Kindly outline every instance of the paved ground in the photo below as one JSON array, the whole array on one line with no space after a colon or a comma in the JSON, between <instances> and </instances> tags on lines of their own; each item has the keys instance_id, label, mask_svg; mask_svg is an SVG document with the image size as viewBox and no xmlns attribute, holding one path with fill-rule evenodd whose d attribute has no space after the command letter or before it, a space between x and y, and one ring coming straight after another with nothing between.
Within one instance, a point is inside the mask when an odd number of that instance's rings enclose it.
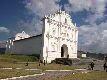
<instances>
[{"instance_id":1,"label":"paved ground","mask_svg":"<svg viewBox=\"0 0 107 80\"><path fill-rule=\"evenodd\" d=\"M94 70L97 70L104 71L103 66L104 65L95 65Z\"/></svg>"},{"instance_id":2,"label":"paved ground","mask_svg":"<svg viewBox=\"0 0 107 80\"><path fill-rule=\"evenodd\" d=\"M75 70L65 71L67 70L63 71L44 71L45 74L41 76L31 77L20 79L16 79L19 80L48 80L46 79L50 80L54 80L60 76L64 76L72 74L81 73L85 73L89 71L83 69L83 70L78 69L80 70Z\"/></svg>"}]
</instances>

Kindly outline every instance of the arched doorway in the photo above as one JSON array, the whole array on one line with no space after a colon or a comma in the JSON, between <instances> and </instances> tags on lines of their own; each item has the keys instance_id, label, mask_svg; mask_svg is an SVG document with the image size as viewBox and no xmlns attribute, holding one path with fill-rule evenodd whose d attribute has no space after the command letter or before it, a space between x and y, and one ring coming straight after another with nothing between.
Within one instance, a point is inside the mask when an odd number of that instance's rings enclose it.
<instances>
[{"instance_id":1,"label":"arched doorway","mask_svg":"<svg viewBox=\"0 0 107 80\"><path fill-rule=\"evenodd\" d=\"M63 44L61 48L61 57L67 58L68 54L68 48L66 44Z\"/></svg>"}]
</instances>

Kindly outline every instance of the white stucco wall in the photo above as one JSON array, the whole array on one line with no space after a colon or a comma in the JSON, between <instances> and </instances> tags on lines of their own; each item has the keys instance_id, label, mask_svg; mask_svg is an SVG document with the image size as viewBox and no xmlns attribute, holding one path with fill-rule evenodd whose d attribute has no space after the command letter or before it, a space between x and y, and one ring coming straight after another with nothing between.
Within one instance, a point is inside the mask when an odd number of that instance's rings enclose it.
<instances>
[{"instance_id":1,"label":"white stucco wall","mask_svg":"<svg viewBox=\"0 0 107 80\"><path fill-rule=\"evenodd\" d=\"M25 39L13 41L13 45L9 45L8 44L7 52L5 53L10 54L23 54L27 55L32 54L40 54L42 51L41 52L42 48L42 35L40 35L36 37L31 37L27 39ZM10 46L10 48L8 47ZM8 50L8 48L9 48L9 49Z\"/></svg>"},{"instance_id":2,"label":"white stucco wall","mask_svg":"<svg viewBox=\"0 0 107 80\"><path fill-rule=\"evenodd\" d=\"M58 11L60 12L56 12L55 14L49 16L45 16L44 21L44 29L43 40L44 38L43 43L44 43L43 46L43 59L50 63L50 62L56 58L61 58L61 49L62 45L65 45L63 44L67 45L68 49L68 52L69 58L77 58L77 51L78 35L78 31L76 25L75 26L72 22L72 20L69 14L68 14L64 11ZM62 58L66 58L66 56L65 56Z\"/></svg>"}]
</instances>

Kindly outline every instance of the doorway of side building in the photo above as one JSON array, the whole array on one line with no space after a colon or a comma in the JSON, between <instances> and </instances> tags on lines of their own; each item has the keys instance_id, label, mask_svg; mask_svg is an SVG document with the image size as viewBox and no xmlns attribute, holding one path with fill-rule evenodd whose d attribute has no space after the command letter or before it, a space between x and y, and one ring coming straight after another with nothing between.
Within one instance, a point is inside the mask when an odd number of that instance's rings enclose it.
<instances>
[{"instance_id":1,"label":"doorway of side building","mask_svg":"<svg viewBox=\"0 0 107 80\"><path fill-rule=\"evenodd\" d=\"M68 54L68 48L66 44L63 44L61 48L61 57L67 58Z\"/></svg>"}]
</instances>

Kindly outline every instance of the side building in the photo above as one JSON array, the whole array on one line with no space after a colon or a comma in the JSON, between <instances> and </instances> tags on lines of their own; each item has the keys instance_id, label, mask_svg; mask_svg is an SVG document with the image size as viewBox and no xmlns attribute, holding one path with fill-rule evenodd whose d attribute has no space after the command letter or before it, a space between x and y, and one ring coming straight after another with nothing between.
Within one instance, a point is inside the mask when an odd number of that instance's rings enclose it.
<instances>
[{"instance_id":1,"label":"side building","mask_svg":"<svg viewBox=\"0 0 107 80\"><path fill-rule=\"evenodd\" d=\"M53 14L48 15L50 16L45 16L43 19L43 25L42 34L35 36L31 37L24 32L21 32L23 33L17 35L14 39L9 39L7 42L7 44L6 53L13 54L39 54L41 59L41 60L45 61L44 60L49 63L56 58L68 58L66 57L73 58L77 58L77 51L78 35L78 30L75 23L75 26L72 21L71 16L64 11L58 11ZM28 36L25 36L26 35Z\"/></svg>"},{"instance_id":2,"label":"side building","mask_svg":"<svg viewBox=\"0 0 107 80\"><path fill-rule=\"evenodd\" d=\"M42 34L34 36L28 38L24 38L22 39L16 40L13 38L9 38L6 45L6 52L4 53L9 54L19 54L30 55L34 54L39 55L40 54L42 49L41 50L42 44L41 45L42 41L42 38L41 40L42 36L41 38Z\"/></svg>"}]
</instances>

